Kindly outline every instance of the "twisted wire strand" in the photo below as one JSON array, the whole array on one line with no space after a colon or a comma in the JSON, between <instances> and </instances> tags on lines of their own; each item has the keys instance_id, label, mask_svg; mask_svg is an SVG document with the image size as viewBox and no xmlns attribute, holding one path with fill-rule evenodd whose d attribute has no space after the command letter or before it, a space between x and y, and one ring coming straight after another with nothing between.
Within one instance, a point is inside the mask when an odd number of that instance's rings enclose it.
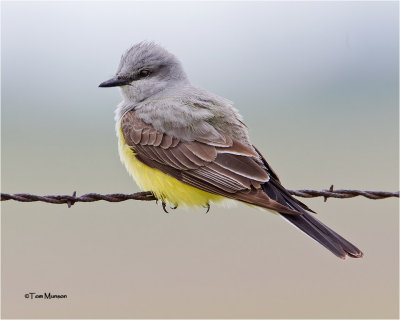
<instances>
[{"instance_id":1,"label":"twisted wire strand","mask_svg":"<svg viewBox=\"0 0 400 320\"><path fill-rule=\"evenodd\" d=\"M79 196L76 196L76 191L71 195L52 195L42 196L25 193L11 194L1 193L0 201L5 201L12 200L22 202L37 202L35 201L57 204L66 204L70 207L77 202L93 202L102 200L109 202L120 202L130 200L152 201L157 200L151 192L140 192L132 194L122 194L118 193L114 194L104 194L90 193ZM391 197L395 197L399 198L399 192L373 191L350 190L344 189L334 190L332 185L329 190L288 190L291 195L305 198L324 197L324 202L329 198L337 198L342 199L360 196L375 200L380 199L385 199Z\"/></svg>"}]
</instances>

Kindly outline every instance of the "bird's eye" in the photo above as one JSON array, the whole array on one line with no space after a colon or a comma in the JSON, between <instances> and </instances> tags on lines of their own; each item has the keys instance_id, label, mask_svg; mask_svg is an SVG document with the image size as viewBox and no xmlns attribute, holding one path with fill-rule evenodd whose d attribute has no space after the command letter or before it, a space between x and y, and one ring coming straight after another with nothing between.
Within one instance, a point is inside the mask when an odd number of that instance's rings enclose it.
<instances>
[{"instance_id":1,"label":"bird's eye","mask_svg":"<svg viewBox=\"0 0 400 320\"><path fill-rule=\"evenodd\" d=\"M149 76L151 72L149 71L151 70L144 69L139 72L139 77L142 78Z\"/></svg>"}]
</instances>

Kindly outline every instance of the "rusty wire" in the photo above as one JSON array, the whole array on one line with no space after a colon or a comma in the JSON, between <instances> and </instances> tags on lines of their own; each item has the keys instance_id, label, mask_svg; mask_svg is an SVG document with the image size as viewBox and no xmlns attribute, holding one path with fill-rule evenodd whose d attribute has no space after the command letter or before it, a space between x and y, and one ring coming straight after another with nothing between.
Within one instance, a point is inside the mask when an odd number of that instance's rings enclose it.
<instances>
[{"instance_id":1,"label":"rusty wire","mask_svg":"<svg viewBox=\"0 0 400 320\"><path fill-rule=\"evenodd\" d=\"M90 193L80 196L76 196L76 191L71 195L53 195L41 196L24 193L12 194L1 193L1 201L13 200L23 202L37 202L35 201L57 204L66 204L70 207L77 202L93 202L102 200L109 202L119 202L129 200L152 201L157 200L151 192L140 192L132 194L104 194ZM361 196L374 200L392 197L399 197L399 192L371 191L349 190L346 189L334 190L332 185L328 190L288 190L291 195L305 198L324 197L324 202L329 198L340 198L338 199L351 198Z\"/></svg>"}]
</instances>

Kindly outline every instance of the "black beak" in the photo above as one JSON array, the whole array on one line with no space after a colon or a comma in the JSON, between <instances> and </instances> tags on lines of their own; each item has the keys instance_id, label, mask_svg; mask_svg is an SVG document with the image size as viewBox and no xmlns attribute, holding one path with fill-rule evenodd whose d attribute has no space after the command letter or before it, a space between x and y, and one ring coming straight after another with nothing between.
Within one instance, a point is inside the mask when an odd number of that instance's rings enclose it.
<instances>
[{"instance_id":1,"label":"black beak","mask_svg":"<svg viewBox=\"0 0 400 320\"><path fill-rule=\"evenodd\" d=\"M103 82L98 86L101 87L109 87L122 86L130 84L133 81L128 79L123 79L116 77L115 77Z\"/></svg>"}]
</instances>

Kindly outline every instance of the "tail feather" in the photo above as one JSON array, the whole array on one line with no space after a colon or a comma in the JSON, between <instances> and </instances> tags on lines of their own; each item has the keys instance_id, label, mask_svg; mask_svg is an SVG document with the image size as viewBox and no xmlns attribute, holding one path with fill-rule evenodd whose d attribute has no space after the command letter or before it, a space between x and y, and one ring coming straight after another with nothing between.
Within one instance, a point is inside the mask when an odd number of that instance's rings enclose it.
<instances>
[{"instance_id":1,"label":"tail feather","mask_svg":"<svg viewBox=\"0 0 400 320\"><path fill-rule=\"evenodd\" d=\"M359 249L339 235L331 229L315 218L311 214L304 212L303 214L298 216L285 214L281 214L282 216L301 230L311 237L317 241L337 256L343 259L348 255L348 256L356 258L360 258L364 255Z\"/></svg>"},{"instance_id":2,"label":"tail feather","mask_svg":"<svg viewBox=\"0 0 400 320\"><path fill-rule=\"evenodd\" d=\"M337 256L343 259L347 256L356 258L360 258L364 255L358 248L342 237L318 220L306 210L312 211L309 208L296 199L292 197L286 189L277 181L273 178L272 178L262 186L264 191L270 198L295 210L302 212L302 215L292 215L283 213L279 213L286 219Z\"/></svg>"}]
</instances>

